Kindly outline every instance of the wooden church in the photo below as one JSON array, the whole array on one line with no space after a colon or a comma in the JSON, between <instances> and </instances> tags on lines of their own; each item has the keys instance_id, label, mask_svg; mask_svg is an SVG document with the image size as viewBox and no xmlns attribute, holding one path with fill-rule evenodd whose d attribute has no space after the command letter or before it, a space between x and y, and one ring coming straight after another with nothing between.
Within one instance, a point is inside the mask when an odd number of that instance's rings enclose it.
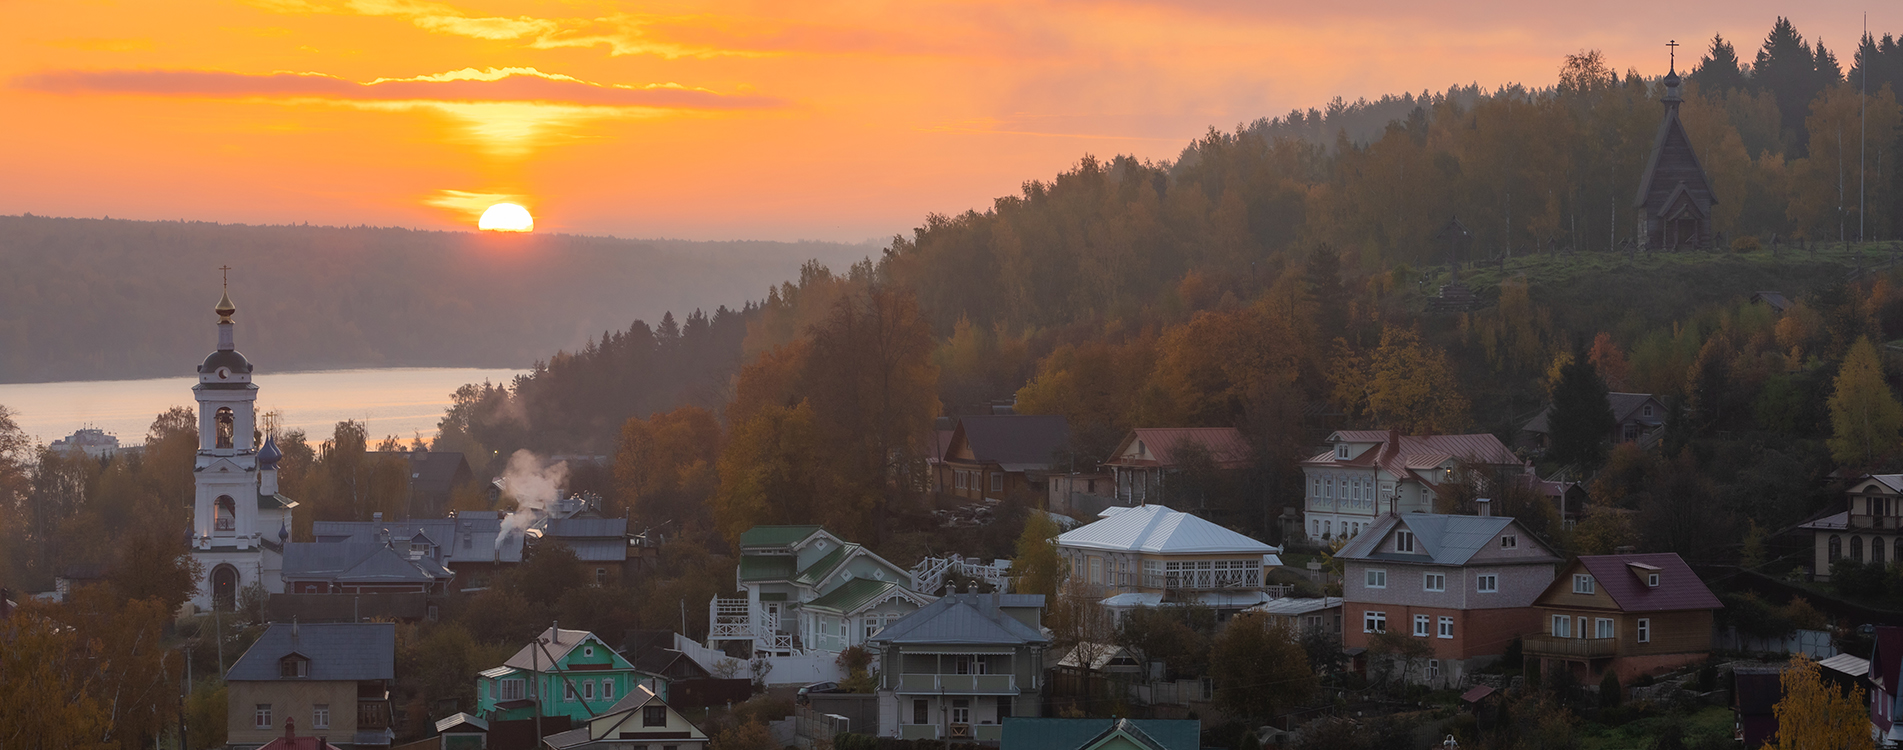
<instances>
[{"instance_id":1,"label":"wooden church","mask_svg":"<svg viewBox=\"0 0 1903 750\"><path fill-rule=\"evenodd\" d=\"M1633 206L1639 211L1638 226L1643 226L1642 250L1673 250L1711 247L1715 242L1711 208L1718 202L1679 118L1681 79L1674 66L1663 80L1665 94L1661 101L1665 109Z\"/></svg>"}]
</instances>

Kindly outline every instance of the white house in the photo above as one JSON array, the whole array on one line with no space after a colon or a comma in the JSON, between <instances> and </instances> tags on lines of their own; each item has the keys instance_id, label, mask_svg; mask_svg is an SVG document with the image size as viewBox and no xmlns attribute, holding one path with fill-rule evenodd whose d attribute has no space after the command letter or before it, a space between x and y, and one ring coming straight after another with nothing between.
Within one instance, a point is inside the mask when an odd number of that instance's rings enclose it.
<instances>
[{"instance_id":1,"label":"white house","mask_svg":"<svg viewBox=\"0 0 1903 750\"><path fill-rule=\"evenodd\" d=\"M710 603L709 647L717 648L720 641L746 641L756 655L792 656L814 652L835 653L860 644L887 625L935 600L914 590L911 573L857 544L845 542L817 525L797 526L756 526L740 536L741 555L736 574L737 596L714 598Z\"/></svg>"},{"instance_id":2,"label":"white house","mask_svg":"<svg viewBox=\"0 0 1903 750\"><path fill-rule=\"evenodd\" d=\"M1068 562L1069 584L1081 584L1093 596L1104 596L1103 605L1119 614L1137 606L1158 606L1171 594L1171 601L1193 600L1221 611L1237 611L1285 594L1283 587L1266 584L1266 573L1281 564L1279 549L1201 518L1159 505L1143 505L1132 508L1107 508L1102 519L1057 536L1058 553Z\"/></svg>"},{"instance_id":3,"label":"white house","mask_svg":"<svg viewBox=\"0 0 1903 750\"><path fill-rule=\"evenodd\" d=\"M1380 513L1434 512L1435 487L1454 478L1456 470L1462 466L1489 469L1516 476L1528 471L1527 465L1491 434L1416 436L1403 436L1392 430L1340 430L1328 436L1329 449L1302 462L1306 482L1305 525L1309 538L1318 540L1355 536L1372 524Z\"/></svg>"}]
</instances>

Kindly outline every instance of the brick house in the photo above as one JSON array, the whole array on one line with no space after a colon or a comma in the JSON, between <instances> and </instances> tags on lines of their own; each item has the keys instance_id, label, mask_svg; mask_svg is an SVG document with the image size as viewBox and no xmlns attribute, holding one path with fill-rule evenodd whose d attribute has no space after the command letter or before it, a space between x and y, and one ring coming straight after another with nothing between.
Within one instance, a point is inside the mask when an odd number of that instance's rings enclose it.
<instances>
[{"instance_id":1,"label":"brick house","mask_svg":"<svg viewBox=\"0 0 1903 750\"><path fill-rule=\"evenodd\" d=\"M1525 658L1540 660L1542 674L1564 665L1585 681L1597 681L1608 671L1616 672L1625 684L1643 674L1655 674L1706 659L1711 647L1714 611L1723 605L1675 553L1583 556L1567 564L1535 602L1542 630L1524 639Z\"/></svg>"},{"instance_id":2,"label":"brick house","mask_svg":"<svg viewBox=\"0 0 1903 750\"><path fill-rule=\"evenodd\" d=\"M1418 513L1384 514L1335 555L1344 562L1344 646L1363 668L1362 656L1379 633L1396 632L1428 642L1434 652L1424 669L1409 676L1438 688L1463 684L1471 671L1498 659L1516 636L1539 632L1539 619L1531 605L1553 579L1554 567L1561 561L1547 545L1510 518L1487 516L1467 516Z\"/></svg>"}]
</instances>

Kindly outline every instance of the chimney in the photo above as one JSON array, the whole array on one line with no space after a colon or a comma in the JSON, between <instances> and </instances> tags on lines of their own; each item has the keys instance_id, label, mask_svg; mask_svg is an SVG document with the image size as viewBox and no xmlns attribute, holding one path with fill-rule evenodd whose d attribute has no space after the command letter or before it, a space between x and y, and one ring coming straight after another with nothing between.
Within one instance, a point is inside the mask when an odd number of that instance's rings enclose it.
<instances>
[{"instance_id":1,"label":"chimney","mask_svg":"<svg viewBox=\"0 0 1903 750\"><path fill-rule=\"evenodd\" d=\"M1491 517L1490 499L1486 498L1477 498L1475 502L1477 509L1477 515L1481 517Z\"/></svg>"},{"instance_id":2,"label":"chimney","mask_svg":"<svg viewBox=\"0 0 1903 750\"><path fill-rule=\"evenodd\" d=\"M287 745L295 747L294 722L293 718L287 717L285 723L285 732L284 739Z\"/></svg>"},{"instance_id":3,"label":"chimney","mask_svg":"<svg viewBox=\"0 0 1903 750\"><path fill-rule=\"evenodd\" d=\"M381 523L383 519L383 514L380 510L376 512L373 512L373 522L377 523Z\"/></svg>"}]
</instances>

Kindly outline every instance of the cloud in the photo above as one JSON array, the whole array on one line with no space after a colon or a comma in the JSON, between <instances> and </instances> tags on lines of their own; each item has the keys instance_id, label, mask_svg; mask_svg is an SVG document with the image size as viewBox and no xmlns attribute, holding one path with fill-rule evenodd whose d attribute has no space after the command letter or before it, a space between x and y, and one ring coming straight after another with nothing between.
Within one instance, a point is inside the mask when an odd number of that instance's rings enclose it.
<instances>
[{"instance_id":1,"label":"cloud","mask_svg":"<svg viewBox=\"0 0 1903 750\"><path fill-rule=\"evenodd\" d=\"M123 94L180 97L229 98L311 98L362 101L458 102L511 102L697 110L763 109L783 106L777 98L748 93L726 94L669 82L639 86L601 84L529 68L468 69L408 78L382 78L364 84L324 74L284 72L253 74L198 70L117 70L95 71L59 70L19 76L13 82L15 88L62 94Z\"/></svg>"}]
</instances>

